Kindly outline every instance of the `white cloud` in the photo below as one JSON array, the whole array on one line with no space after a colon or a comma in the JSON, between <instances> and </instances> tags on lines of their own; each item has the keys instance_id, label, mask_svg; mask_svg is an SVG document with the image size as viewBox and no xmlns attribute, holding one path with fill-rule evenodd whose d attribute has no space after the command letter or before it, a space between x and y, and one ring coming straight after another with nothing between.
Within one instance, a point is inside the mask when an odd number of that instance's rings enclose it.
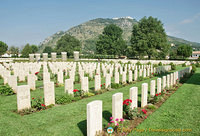
<instances>
[{"instance_id":1,"label":"white cloud","mask_svg":"<svg viewBox=\"0 0 200 136\"><path fill-rule=\"evenodd\" d=\"M200 13L199 13L195 15L190 18L185 19L180 22L180 24L187 24L192 23L198 19L199 17L200 19Z\"/></svg>"}]
</instances>

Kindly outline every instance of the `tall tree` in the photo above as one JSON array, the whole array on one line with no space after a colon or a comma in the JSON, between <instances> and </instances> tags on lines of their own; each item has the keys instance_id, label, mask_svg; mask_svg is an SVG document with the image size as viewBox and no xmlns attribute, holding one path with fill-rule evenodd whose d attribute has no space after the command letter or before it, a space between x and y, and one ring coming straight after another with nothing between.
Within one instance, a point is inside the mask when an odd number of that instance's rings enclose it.
<instances>
[{"instance_id":1,"label":"tall tree","mask_svg":"<svg viewBox=\"0 0 200 136\"><path fill-rule=\"evenodd\" d=\"M31 47L32 53L36 53L38 50L38 46L34 45L31 45Z\"/></svg>"},{"instance_id":2,"label":"tall tree","mask_svg":"<svg viewBox=\"0 0 200 136\"><path fill-rule=\"evenodd\" d=\"M154 18L150 16L151 17L145 18L147 17L142 18L138 23L139 24L134 25L133 27L131 39L131 44L129 48L132 48L130 54L135 56L139 56L141 58L145 57L143 56L148 56L149 59L154 58L165 58L168 53L170 46L167 42L167 37L161 21L156 18Z\"/></svg>"},{"instance_id":3,"label":"tall tree","mask_svg":"<svg viewBox=\"0 0 200 136\"><path fill-rule=\"evenodd\" d=\"M43 53L47 53L50 54L53 50L51 46L46 46L43 51Z\"/></svg>"},{"instance_id":4,"label":"tall tree","mask_svg":"<svg viewBox=\"0 0 200 136\"><path fill-rule=\"evenodd\" d=\"M186 58L192 55L192 47L188 45L184 44L180 45L179 45L177 49L177 55L182 56L182 58Z\"/></svg>"},{"instance_id":5,"label":"tall tree","mask_svg":"<svg viewBox=\"0 0 200 136\"><path fill-rule=\"evenodd\" d=\"M11 46L9 49L9 53L13 55L14 56L18 56L19 52L19 48L14 46Z\"/></svg>"},{"instance_id":6,"label":"tall tree","mask_svg":"<svg viewBox=\"0 0 200 136\"><path fill-rule=\"evenodd\" d=\"M22 50L21 53L23 57L28 57L30 56L28 55L32 53L32 49L30 45L28 44L26 44Z\"/></svg>"},{"instance_id":7,"label":"tall tree","mask_svg":"<svg viewBox=\"0 0 200 136\"><path fill-rule=\"evenodd\" d=\"M96 44L96 50L98 54L113 55L124 55L127 47L125 42L122 37L123 30L117 26L113 24L106 26L104 29L103 33L100 36L99 34L99 38Z\"/></svg>"},{"instance_id":8,"label":"tall tree","mask_svg":"<svg viewBox=\"0 0 200 136\"><path fill-rule=\"evenodd\" d=\"M5 52L6 54L6 52L8 48L7 44L1 41L0 42L0 55L3 55Z\"/></svg>"},{"instance_id":9,"label":"tall tree","mask_svg":"<svg viewBox=\"0 0 200 136\"><path fill-rule=\"evenodd\" d=\"M68 34L65 34L65 35L61 37L61 39L57 41L56 48L55 48L57 52L57 53L61 53L62 51L66 51L68 56L72 56L73 55L73 51L80 51L81 45L80 41L74 37Z\"/></svg>"}]
</instances>

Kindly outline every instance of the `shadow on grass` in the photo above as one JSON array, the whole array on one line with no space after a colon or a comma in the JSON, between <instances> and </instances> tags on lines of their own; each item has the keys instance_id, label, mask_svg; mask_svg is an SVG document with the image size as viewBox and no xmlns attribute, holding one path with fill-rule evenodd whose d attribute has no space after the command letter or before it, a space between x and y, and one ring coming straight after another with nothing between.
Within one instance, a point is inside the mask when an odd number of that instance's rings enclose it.
<instances>
[{"instance_id":1,"label":"shadow on grass","mask_svg":"<svg viewBox=\"0 0 200 136\"><path fill-rule=\"evenodd\" d=\"M77 125L81 131L84 136L87 136L87 120L82 120L84 121L79 122Z\"/></svg>"},{"instance_id":2,"label":"shadow on grass","mask_svg":"<svg viewBox=\"0 0 200 136\"><path fill-rule=\"evenodd\" d=\"M106 121L110 122L110 117L112 117L112 116L111 112L110 112L106 110L107 111L103 111L103 117Z\"/></svg>"}]
</instances>

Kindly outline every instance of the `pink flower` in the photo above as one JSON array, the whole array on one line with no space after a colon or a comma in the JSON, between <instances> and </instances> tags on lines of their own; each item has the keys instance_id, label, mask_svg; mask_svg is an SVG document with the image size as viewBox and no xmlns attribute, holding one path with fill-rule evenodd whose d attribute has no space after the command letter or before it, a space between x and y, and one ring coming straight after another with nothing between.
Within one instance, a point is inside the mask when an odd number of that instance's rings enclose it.
<instances>
[{"instance_id":1,"label":"pink flower","mask_svg":"<svg viewBox=\"0 0 200 136\"><path fill-rule=\"evenodd\" d=\"M118 117L117 119L116 117L115 121L119 121Z\"/></svg>"},{"instance_id":2,"label":"pink flower","mask_svg":"<svg viewBox=\"0 0 200 136\"><path fill-rule=\"evenodd\" d=\"M116 125L117 126L119 126L118 122Z\"/></svg>"},{"instance_id":3,"label":"pink flower","mask_svg":"<svg viewBox=\"0 0 200 136\"><path fill-rule=\"evenodd\" d=\"M112 118L114 117L110 117L110 120L114 119Z\"/></svg>"},{"instance_id":4,"label":"pink flower","mask_svg":"<svg viewBox=\"0 0 200 136\"><path fill-rule=\"evenodd\" d=\"M122 118L119 120L122 122L125 120Z\"/></svg>"},{"instance_id":5,"label":"pink flower","mask_svg":"<svg viewBox=\"0 0 200 136\"><path fill-rule=\"evenodd\" d=\"M110 121L110 123L114 123L114 121Z\"/></svg>"},{"instance_id":6,"label":"pink flower","mask_svg":"<svg viewBox=\"0 0 200 136\"><path fill-rule=\"evenodd\" d=\"M110 124L111 123L108 123L108 127Z\"/></svg>"},{"instance_id":7,"label":"pink flower","mask_svg":"<svg viewBox=\"0 0 200 136\"><path fill-rule=\"evenodd\" d=\"M148 116L145 116L145 120L147 117Z\"/></svg>"}]
</instances>

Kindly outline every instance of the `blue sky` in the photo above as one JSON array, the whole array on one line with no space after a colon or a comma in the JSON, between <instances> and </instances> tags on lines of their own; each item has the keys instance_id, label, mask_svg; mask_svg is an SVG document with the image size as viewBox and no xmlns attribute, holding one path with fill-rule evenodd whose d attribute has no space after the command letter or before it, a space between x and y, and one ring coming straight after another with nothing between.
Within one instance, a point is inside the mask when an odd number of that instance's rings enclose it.
<instances>
[{"instance_id":1,"label":"blue sky","mask_svg":"<svg viewBox=\"0 0 200 136\"><path fill-rule=\"evenodd\" d=\"M28 0L0 0L0 41L6 42L10 47L11 45L18 46L24 45L27 43L39 45L38 44L42 41L49 36L50 36L58 31L64 30L68 30L69 28L85 22L92 19L99 18L108 18L130 16L138 20L145 16L152 16L157 18L162 21L167 34L178 37L188 40L196 42L200 42L200 0L100 0L98 1L92 0Z\"/></svg>"}]
</instances>

